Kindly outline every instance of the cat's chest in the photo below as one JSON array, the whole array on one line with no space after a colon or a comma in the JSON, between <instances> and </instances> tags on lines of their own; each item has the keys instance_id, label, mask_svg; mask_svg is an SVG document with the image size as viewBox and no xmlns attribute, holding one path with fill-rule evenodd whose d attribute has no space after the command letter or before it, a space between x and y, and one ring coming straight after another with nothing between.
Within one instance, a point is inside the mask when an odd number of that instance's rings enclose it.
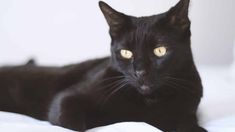
<instances>
[{"instance_id":1,"label":"cat's chest","mask_svg":"<svg viewBox=\"0 0 235 132\"><path fill-rule=\"evenodd\" d=\"M161 102L147 102L144 99L136 97L132 95L133 96L128 97L116 98L110 99L104 107L102 112L105 115L116 118L122 117L123 119L132 120L130 119L137 120L146 120L160 115L165 111L164 104Z\"/></svg>"}]
</instances>

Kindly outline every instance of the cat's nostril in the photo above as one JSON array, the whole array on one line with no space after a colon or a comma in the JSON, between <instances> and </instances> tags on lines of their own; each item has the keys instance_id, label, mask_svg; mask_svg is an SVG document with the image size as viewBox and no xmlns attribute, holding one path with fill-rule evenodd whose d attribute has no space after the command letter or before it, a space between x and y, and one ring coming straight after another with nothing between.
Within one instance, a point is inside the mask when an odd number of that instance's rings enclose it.
<instances>
[{"instance_id":1,"label":"cat's nostril","mask_svg":"<svg viewBox=\"0 0 235 132\"><path fill-rule=\"evenodd\" d=\"M137 70L136 72L136 76L139 77L144 75L145 73L145 71L143 70Z\"/></svg>"}]
</instances>

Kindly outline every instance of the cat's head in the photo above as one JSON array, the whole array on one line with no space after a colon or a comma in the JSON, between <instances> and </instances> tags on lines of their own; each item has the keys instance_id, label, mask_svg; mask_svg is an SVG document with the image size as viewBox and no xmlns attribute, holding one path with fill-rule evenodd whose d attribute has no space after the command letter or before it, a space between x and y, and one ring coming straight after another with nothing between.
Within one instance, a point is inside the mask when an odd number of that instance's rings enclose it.
<instances>
[{"instance_id":1,"label":"cat's head","mask_svg":"<svg viewBox=\"0 0 235 132\"><path fill-rule=\"evenodd\" d=\"M190 43L190 22L188 15L189 0L181 0L177 5L173 7L168 11L164 13L157 15L145 17L137 17L129 16L114 10L104 2L99 3L101 10L105 17L110 28L111 44L112 61L113 65L117 70L125 75L129 81L130 84L138 89L139 92L147 95L158 89L162 85L164 85L164 78L173 76L179 72L186 70L185 68L190 67L193 63L191 52Z\"/></svg>"}]
</instances>

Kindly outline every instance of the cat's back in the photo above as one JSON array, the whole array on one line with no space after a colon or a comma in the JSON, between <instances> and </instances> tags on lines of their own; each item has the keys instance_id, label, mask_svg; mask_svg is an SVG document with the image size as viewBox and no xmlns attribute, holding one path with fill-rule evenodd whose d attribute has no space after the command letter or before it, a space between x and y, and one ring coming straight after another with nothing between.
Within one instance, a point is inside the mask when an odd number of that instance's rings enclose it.
<instances>
[{"instance_id":1,"label":"cat's back","mask_svg":"<svg viewBox=\"0 0 235 132\"><path fill-rule=\"evenodd\" d=\"M105 58L97 59L85 61L80 63L58 67L40 66L35 64L27 63L25 65L13 66L6 66L0 67L0 91L1 89L5 89L8 87L12 87L13 84L17 84L19 87L19 85L23 87L42 87L39 89L43 89L43 87L57 87L55 86L62 87L66 87L73 84L74 83L87 74L101 64L105 64L108 62L109 58L107 57Z\"/></svg>"},{"instance_id":2,"label":"cat's back","mask_svg":"<svg viewBox=\"0 0 235 132\"><path fill-rule=\"evenodd\" d=\"M18 82L29 81L38 80L38 81L42 79L47 80L51 80L52 78L56 78L56 76L63 74L63 70L59 70L61 69L58 67L47 67L32 65L20 65L18 66L8 66L0 67L0 84L4 84L12 82ZM2 87L2 85L0 87L1 89Z\"/></svg>"},{"instance_id":3,"label":"cat's back","mask_svg":"<svg viewBox=\"0 0 235 132\"><path fill-rule=\"evenodd\" d=\"M0 66L0 79L10 77L11 79L11 80L15 78L28 78L26 77L33 78L38 78L41 76L46 76L50 77L54 76L59 77L67 74L79 72L83 72L83 73L87 72L98 65L104 62L108 62L106 61L110 59L107 56L106 58L102 58L98 59L88 60L80 63L67 65L61 67L51 66L41 66L34 63L29 63L29 62L23 65L14 66L8 65L10 66ZM0 82L2 82L1 79Z\"/></svg>"},{"instance_id":4,"label":"cat's back","mask_svg":"<svg viewBox=\"0 0 235 132\"><path fill-rule=\"evenodd\" d=\"M47 106L56 93L63 89L68 88L72 85L76 83L88 73L93 69L96 69L96 67L107 62L110 59L106 58L102 58L100 59L90 60L76 64L59 67L51 67L39 66L34 63L28 63L24 65L16 66L8 66L0 67L0 110L16 112L26 114L41 119L45 116L45 111L47 111Z\"/></svg>"}]
</instances>

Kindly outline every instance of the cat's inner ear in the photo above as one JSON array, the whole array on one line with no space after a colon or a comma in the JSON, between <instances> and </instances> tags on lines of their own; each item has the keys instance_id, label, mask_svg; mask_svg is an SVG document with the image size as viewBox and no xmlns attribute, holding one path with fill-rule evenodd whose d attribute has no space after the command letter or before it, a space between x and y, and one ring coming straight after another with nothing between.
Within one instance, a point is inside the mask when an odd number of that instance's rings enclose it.
<instances>
[{"instance_id":1,"label":"cat's inner ear","mask_svg":"<svg viewBox=\"0 0 235 132\"><path fill-rule=\"evenodd\" d=\"M126 15L117 11L112 8L107 4L101 1L100 0L99 5L101 10L104 15L105 18L107 22L110 27L110 32L111 36L117 36L121 31L125 30L129 22L129 17Z\"/></svg>"},{"instance_id":2,"label":"cat's inner ear","mask_svg":"<svg viewBox=\"0 0 235 132\"><path fill-rule=\"evenodd\" d=\"M171 8L167 13L167 19L169 24L173 26L175 26L179 28L184 29L188 28L190 25L190 21L188 15L190 0L180 0L177 4L177 5Z\"/></svg>"}]
</instances>

